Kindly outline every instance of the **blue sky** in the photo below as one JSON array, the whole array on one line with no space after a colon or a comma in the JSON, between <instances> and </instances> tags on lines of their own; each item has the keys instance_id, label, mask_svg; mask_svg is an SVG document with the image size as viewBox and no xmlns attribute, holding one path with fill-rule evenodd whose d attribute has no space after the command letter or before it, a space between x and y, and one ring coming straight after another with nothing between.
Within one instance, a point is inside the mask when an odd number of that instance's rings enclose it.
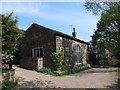
<instances>
[{"instance_id":1,"label":"blue sky","mask_svg":"<svg viewBox=\"0 0 120 90\"><path fill-rule=\"evenodd\" d=\"M52 29L65 33L71 35L72 31L72 29L71 25L76 28L77 35L77 39L78 38L85 41L90 41L91 39L91 37L89 37L93 34L95 27L96 29L96 24L99 19L99 16L92 15L92 13L86 10L85 5L84 7L84 2L13 2L6 2L2 3L2 10L1 8L0 13L10 13L12 11L14 12L14 16L17 16L19 21L18 23L18 27L25 30L34 22L36 23Z\"/></svg>"}]
</instances>

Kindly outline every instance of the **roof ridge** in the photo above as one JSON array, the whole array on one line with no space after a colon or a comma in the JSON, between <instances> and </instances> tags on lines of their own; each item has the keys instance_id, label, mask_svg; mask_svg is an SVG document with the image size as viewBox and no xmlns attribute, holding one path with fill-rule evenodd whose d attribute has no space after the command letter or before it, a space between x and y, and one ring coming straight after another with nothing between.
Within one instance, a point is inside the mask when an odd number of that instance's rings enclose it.
<instances>
[{"instance_id":1,"label":"roof ridge","mask_svg":"<svg viewBox=\"0 0 120 90\"><path fill-rule=\"evenodd\" d=\"M50 30L51 31L52 31L57 35L66 37L79 41L87 44L90 44L86 42L77 38L75 38L69 35L56 30L49 28L46 27L38 24L34 22L33 23L31 26L33 25L37 25L37 26L45 28Z\"/></svg>"}]
</instances>

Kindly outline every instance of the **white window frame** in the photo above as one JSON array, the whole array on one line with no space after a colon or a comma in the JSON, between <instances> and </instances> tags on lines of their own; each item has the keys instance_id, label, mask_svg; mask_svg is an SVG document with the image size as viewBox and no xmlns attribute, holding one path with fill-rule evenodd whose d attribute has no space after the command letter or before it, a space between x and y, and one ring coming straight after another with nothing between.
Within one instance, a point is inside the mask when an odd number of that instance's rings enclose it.
<instances>
[{"instance_id":1,"label":"white window frame","mask_svg":"<svg viewBox=\"0 0 120 90\"><path fill-rule=\"evenodd\" d=\"M32 48L32 57L35 58L35 57L43 57L43 47L35 47L37 48ZM42 56L41 56L41 52L42 54ZM42 52L41 51L42 48ZM37 50L38 50L38 51L37 52ZM39 52L39 55L38 54ZM37 56L37 55L38 55L38 56Z\"/></svg>"},{"instance_id":2,"label":"white window frame","mask_svg":"<svg viewBox=\"0 0 120 90\"><path fill-rule=\"evenodd\" d=\"M81 51L80 51L81 49L80 49L80 46L78 45L75 46L75 53L77 53L77 54L79 53L81 55ZM81 57L78 59L78 55L76 55L77 57L76 65L82 64L80 59L81 59ZM78 61L79 60L79 61Z\"/></svg>"},{"instance_id":3,"label":"white window frame","mask_svg":"<svg viewBox=\"0 0 120 90\"><path fill-rule=\"evenodd\" d=\"M62 52L62 57L64 57L64 47L60 47L60 49Z\"/></svg>"}]
</instances>

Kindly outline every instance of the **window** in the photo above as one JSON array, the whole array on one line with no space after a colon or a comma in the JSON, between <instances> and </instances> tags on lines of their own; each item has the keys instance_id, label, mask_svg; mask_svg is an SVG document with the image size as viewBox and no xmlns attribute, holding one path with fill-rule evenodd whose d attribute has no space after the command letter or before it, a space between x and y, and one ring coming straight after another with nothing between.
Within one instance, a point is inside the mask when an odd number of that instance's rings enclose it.
<instances>
[{"instance_id":1,"label":"window","mask_svg":"<svg viewBox=\"0 0 120 90\"><path fill-rule=\"evenodd\" d=\"M33 48L32 51L32 57L43 57L43 48L41 47L36 47L38 48Z\"/></svg>"},{"instance_id":2,"label":"window","mask_svg":"<svg viewBox=\"0 0 120 90\"><path fill-rule=\"evenodd\" d=\"M80 64L81 62L81 57L80 54L81 56L80 51L80 46L78 45L76 45L75 48L76 60L76 64Z\"/></svg>"},{"instance_id":3,"label":"window","mask_svg":"<svg viewBox=\"0 0 120 90\"><path fill-rule=\"evenodd\" d=\"M64 47L60 47L60 49L62 53L62 57L64 57Z\"/></svg>"},{"instance_id":4,"label":"window","mask_svg":"<svg viewBox=\"0 0 120 90\"><path fill-rule=\"evenodd\" d=\"M80 52L80 46L78 45L75 46L75 51L78 52Z\"/></svg>"}]
</instances>

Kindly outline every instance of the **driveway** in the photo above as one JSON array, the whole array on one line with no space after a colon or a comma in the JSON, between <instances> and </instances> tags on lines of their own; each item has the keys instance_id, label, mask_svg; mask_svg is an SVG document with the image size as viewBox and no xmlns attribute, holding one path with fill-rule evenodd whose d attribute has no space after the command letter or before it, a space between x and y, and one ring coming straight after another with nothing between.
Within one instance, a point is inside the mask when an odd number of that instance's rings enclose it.
<instances>
[{"instance_id":1,"label":"driveway","mask_svg":"<svg viewBox=\"0 0 120 90\"><path fill-rule=\"evenodd\" d=\"M116 73L116 68L93 68L89 70L86 70L86 71L71 75L65 76L60 76L62 77L56 76L47 75L40 73L39 73L35 71L23 69L18 67L14 67L16 72L16 76L19 80L19 84L18 88L113 88L113 84L114 85L116 84L118 79Z\"/></svg>"}]
</instances>

